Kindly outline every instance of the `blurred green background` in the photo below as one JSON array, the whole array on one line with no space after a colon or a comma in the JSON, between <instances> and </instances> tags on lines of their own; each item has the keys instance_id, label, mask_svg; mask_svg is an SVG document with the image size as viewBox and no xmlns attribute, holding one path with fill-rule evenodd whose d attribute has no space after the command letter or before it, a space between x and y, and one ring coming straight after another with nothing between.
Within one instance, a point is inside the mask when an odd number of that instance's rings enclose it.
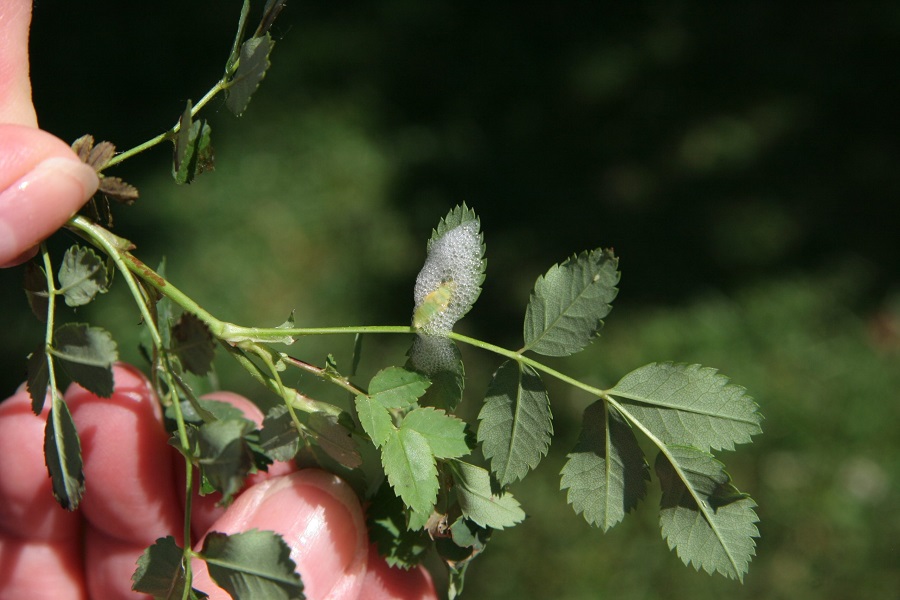
<instances>
[{"instance_id":1,"label":"blurred green background","mask_svg":"<svg viewBox=\"0 0 900 600\"><path fill-rule=\"evenodd\" d=\"M176 187L169 175L170 148L153 149L115 172L141 189L141 201L117 215L116 231L138 244L137 255L152 265L167 257L169 278L218 317L248 325L276 325L295 309L298 325L405 324L410 319L412 287L431 228L453 205L465 201L480 214L488 250L488 274L480 301L459 329L510 348L520 345L522 314L535 277L576 250L612 245L621 258L622 288L601 339L584 353L553 365L603 387L648 361L673 360L714 366L751 391L767 419L756 443L722 455L738 486L758 500L762 536L744 586L686 568L659 537L653 494L623 523L605 535L572 513L558 487L558 470L578 435L581 411L593 399L552 386L556 434L550 454L527 481L512 487L530 515L524 525L496 535L484 557L472 564L466 590L469 598L798 598L803 599L900 598L900 241L900 94L895 65L900 52L900 3L749 3L663 2L501 3L401 2L291 3L277 24L273 67L245 116L235 120L218 100L209 112L218 167L190 186ZM128 149L171 126L189 97L196 101L219 76L241 2L161 0L149 3L45 0L37 3L32 34L34 95L42 126L69 141L87 132ZM9 394L24 376L24 358L42 336L20 293L21 268L0 272L4 363L2 391ZM138 363L139 317L122 288L74 315L113 330L124 358ZM362 374L403 361L408 339L367 339ZM495 357L466 349L470 416L497 362ZM346 363L352 340L338 337L297 343L291 352L320 364L329 351ZM223 385L260 397L264 396L225 360L218 362Z\"/></svg>"}]
</instances>

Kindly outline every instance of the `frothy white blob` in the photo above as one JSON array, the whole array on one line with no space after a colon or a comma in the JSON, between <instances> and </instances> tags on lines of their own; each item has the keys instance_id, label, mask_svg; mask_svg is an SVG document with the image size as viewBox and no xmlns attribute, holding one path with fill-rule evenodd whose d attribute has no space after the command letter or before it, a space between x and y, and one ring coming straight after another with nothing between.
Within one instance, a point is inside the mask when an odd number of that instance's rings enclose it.
<instances>
[{"instance_id":1,"label":"frothy white blob","mask_svg":"<svg viewBox=\"0 0 900 600\"><path fill-rule=\"evenodd\" d=\"M416 335L409 355L410 365L415 370L429 377L445 372L452 372L456 370L459 360L452 341L448 338L438 335L420 335Z\"/></svg>"},{"instance_id":2,"label":"frothy white blob","mask_svg":"<svg viewBox=\"0 0 900 600\"><path fill-rule=\"evenodd\" d=\"M424 333L448 333L455 323L470 310L481 291L480 285L482 280L482 245L478 221L469 221L449 230L430 244L426 260L417 278L414 290L415 308L419 308L425 301L427 296L443 284L453 282L450 299L445 308L437 311L421 328Z\"/></svg>"}]
</instances>

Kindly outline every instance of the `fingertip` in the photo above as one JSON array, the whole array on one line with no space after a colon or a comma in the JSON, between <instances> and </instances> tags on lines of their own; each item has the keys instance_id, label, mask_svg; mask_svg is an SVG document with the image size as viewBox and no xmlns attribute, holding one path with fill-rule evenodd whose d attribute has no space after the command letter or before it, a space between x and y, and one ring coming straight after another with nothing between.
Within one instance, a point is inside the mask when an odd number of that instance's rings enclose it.
<instances>
[{"instance_id":1,"label":"fingertip","mask_svg":"<svg viewBox=\"0 0 900 600\"><path fill-rule=\"evenodd\" d=\"M367 570L358 600L437 600L437 594L431 576L427 570L421 565L408 570L391 567L379 553L375 544L370 544Z\"/></svg>"}]
</instances>

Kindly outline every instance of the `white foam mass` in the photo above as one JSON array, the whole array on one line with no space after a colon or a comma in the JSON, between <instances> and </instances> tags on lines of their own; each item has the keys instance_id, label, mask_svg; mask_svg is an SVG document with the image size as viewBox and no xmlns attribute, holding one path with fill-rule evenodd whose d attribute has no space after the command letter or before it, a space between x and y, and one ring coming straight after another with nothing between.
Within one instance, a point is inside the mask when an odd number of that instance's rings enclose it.
<instances>
[{"instance_id":1,"label":"white foam mass","mask_svg":"<svg viewBox=\"0 0 900 600\"><path fill-rule=\"evenodd\" d=\"M415 370L429 377L445 372L452 372L456 371L459 360L452 341L446 337L438 335L420 335L416 336L409 354L410 366Z\"/></svg>"},{"instance_id":2,"label":"white foam mass","mask_svg":"<svg viewBox=\"0 0 900 600\"><path fill-rule=\"evenodd\" d=\"M452 290L449 302L445 308L436 312L430 320L420 328L424 333L448 333L455 323L470 310L481 291L480 285L483 278L482 271L482 243L479 231L479 224L477 220L464 223L446 232L430 244L425 262L417 278L414 290L415 309L419 308L424 302L427 296L444 283L453 282Z\"/></svg>"}]
</instances>

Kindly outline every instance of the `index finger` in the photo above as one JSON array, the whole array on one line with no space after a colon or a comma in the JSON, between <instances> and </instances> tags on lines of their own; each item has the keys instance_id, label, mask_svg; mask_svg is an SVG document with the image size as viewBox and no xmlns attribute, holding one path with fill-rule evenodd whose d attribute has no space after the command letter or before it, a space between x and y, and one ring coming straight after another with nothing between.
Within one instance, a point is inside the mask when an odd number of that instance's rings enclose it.
<instances>
[{"instance_id":1,"label":"index finger","mask_svg":"<svg viewBox=\"0 0 900 600\"><path fill-rule=\"evenodd\" d=\"M32 7L32 0L3 0L0 4L0 123L18 124L37 127L37 120L31 97L31 90L29 74L28 38Z\"/></svg>"}]
</instances>

